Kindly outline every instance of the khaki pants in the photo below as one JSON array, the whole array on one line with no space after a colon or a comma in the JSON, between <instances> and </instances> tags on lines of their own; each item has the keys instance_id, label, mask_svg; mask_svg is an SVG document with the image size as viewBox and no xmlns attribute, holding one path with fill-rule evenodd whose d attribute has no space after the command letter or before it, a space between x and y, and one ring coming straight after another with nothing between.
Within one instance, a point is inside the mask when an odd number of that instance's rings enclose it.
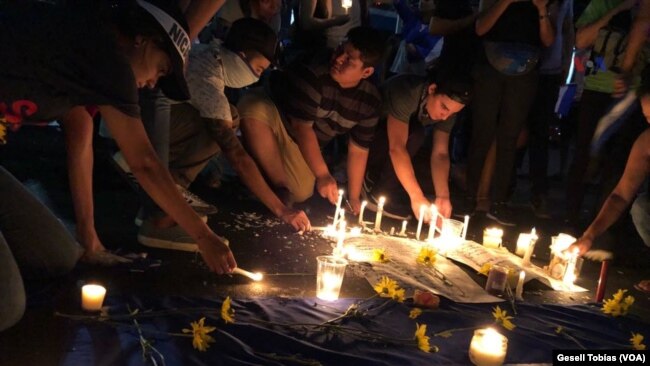
<instances>
[{"instance_id":1,"label":"khaki pants","mask_svg":"<svg viewBox=\"0 0 650 366\"><path fill-rule=\"evenodd\" d=\"M186 103L172 105L171 112L170 135L169 170L176 183L185 187L189 186L212 158L221 154L221 149L215 140L211 137L206 122L195 108ZM237 109L230 104L233 121L233 129L239 128L239 120Z\"/></svg>"},{"instance_id":2,"label":"khaki pants","mask_svg":"<svg viewBox=\"0 0 650 366\"><path fill-rule=\"evenodd\" d=\"M302 202L312 196L314 188L315 178L307 163L304 159L297 144L289 135L284 125L278 109L270 98L260 89L253 89L246 93L241 99L237 107L241 114L239 118L251 118L264 122L270 127L274 135L280 151L280 158L283 164L288 184L288 189L292 195L295 202Z\"/></svg>"}]
</instances>

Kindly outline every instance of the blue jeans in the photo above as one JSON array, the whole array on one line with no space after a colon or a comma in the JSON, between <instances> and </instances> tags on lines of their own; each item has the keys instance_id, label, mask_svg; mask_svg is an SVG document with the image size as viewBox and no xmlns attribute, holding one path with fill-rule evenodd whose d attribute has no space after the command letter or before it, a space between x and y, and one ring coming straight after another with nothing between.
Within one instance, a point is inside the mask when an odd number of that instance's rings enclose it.
<instances>
[{"instance_id":1,"label":"blue jeans","mask_svg":"<svg viewBox=\"0 0 650 366\"><path fill-rule=\"evenodd\" d=\"M25 310L26 297L23 280L60 276L72 270L82 252L81 248L59 220L18 181L10 173L0 166L0 332L18 323Z\"/></svg>"},{"instance_id":2,"label":"blue jeans","mask_svg":"<svg viewBox=\"0 0 650 366\"><path fill-rule=\"evenodd\" d=\"M644 242L646 246L650 246L650 200L647 192L646 192L639 195L634 202L631 208L630 213L635 226L637 231Z\"/></svg>"}]
</instances>

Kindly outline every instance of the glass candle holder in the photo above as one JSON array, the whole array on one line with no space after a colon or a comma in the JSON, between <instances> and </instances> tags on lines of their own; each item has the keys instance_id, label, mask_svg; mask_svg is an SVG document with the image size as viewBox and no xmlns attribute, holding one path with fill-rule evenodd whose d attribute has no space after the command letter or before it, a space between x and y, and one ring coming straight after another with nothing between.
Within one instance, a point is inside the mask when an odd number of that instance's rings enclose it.
<instances>
[{"instance_id":1,"label":"glass candle holder","mask_svg":"<svg viewBox=\"0 0 650 366\"><path fill-rule=\"evenodd\" d=\"M462 237L463 227L464 227L464 223L460 221L452 219L444 219L443 222L441 236L446 237L450 237L457 238Z\"/></svg>"},{"instance_id":2,"label":"glass candle holder","mask_svg":"<svg viewBox=\"0 0 650 366\"><path fill-rule=\"evenodd\" d=\"M503 364L504 362L507 351L508 341L506 337L502 335L492 328L487 328L483 329L479 329L475 331L470 344L469 355L470 360L474 365L481 366L498 366Z\"/></svg>"},{"instance_id":3,"label":"glass candle holder","mask_svg":"<svg viewBox=\"0 0 650 366\"><path fill-rule=\"evenodd\" d=\"M103 286L92 284L82 286L82 309L88 311L99 311L101 310L104 299L106 293L106 289Z\"/></svg>"},{"instance_id":4,"label":"glass candle holder","mask_svg":"<svg viewBox=\"0 0 650 366\"><path fill-rule=\"evenodd\" d=\"M502 242L503 230L496 228L485 228L483 235L483 245L486 247L496 249L500 247Z\"/></svg>"},{"instance_id":5,"label":"glass candle holder","mask_svg":"<svg viewBox=\"0 0 650 366\"><path fill-rule=\"evenodd\" d=\"M498 265L492 265L489 272L488 277L486 284L485 289L489 294L496 296L501 296L503 295L508 278L508 268Z\"/></svg>"},{"instance_id":6,"label":"glass candle holder","mask_svg":"<svg viewBox=\"0 0 650 366\"><path fill-rule=\"evenodd\" d=\"M345 259L333 256L317 256L317 297L324 300L333 301L338 299L345 271L346 266L348 263Z\"/></svg>"}]
</instances>

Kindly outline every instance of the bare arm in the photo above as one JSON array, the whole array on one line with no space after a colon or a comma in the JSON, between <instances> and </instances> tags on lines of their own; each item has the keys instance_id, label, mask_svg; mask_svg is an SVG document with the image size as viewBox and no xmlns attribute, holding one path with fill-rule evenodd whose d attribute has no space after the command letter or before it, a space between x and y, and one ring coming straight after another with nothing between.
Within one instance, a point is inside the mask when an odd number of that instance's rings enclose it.
<instances>
[{"instance_id":1,"label":"bare arm","mask_svg":"<svg viewBox=\"0 0 650 366\"><path fill-rule=\"evenodd\" d=\"M93 170L93 122L91 116L83 106L78 106L71 109L62 119L67 153L68 176L76 220L76 237L85 249L87 255L97 251L105 250L95 230L94 217L93 184L92 178Z\"/></svg>"},{"instance_id":2,"label":"bare arm","mask_svg":"<svg viewBox=\"0 0 650 366\"><path fill-rule=\"evenodd\" d=\"M439 212L448 219L451 215L452 207L450 199L449 184L448 185L450 167L449 146L449 141L450 133L435 129L433 135L433 146L430 164L432 177L436 195L435 203Z\"/></svg>"},{"instance_id":3,"label":"bare arm","mask_svg":"<svg viewBox=\"0 0 650 366\"><path fill-rule=\"evenodd\" d=\"M317 3L317 0L299 0L299 15L301 27L305 30L320 30L344 24L350 19L348 15L341 15L325 19L315 18L313 15L315 11ZM331 14L331 2L328 8L328 14ZM333 0L326 0L331 1Z\"/></svg>"},{"instance_id":4,"label":"bare arm","mask_svg":"<svg viewBox=\"0 0 650 366\"><path fill-rule=\"evenodd\" d=\"M303 211L291 209L285 206L268 185L263 177L256 164L240 143L233 147L224 151L226 157L246 186L250 189L253 194L261 200L263 204L273 212L273 214L282 219L287 223L291 225L297 230L305 231L311 228L309 220Z\"/></svg>"},{"instance_id":5,"label":"bare arm","mask_svg":"<svg viewBox=\"0 0 650 366\"><path fill-rule=\"evenodd\" d=\"M538 11L539 19L539 24L540 38L544 46L548 47L552 45L554 41L555 35L555 31L554 27L549 18L548 13L547 4L547 0L533 0L533 4L537 7Z\"/></svg>"},{"instance_id":6,"label":"bare arm","mask_svg":"<svg viewBox=\"0 0 650 366\"><path fill-rule=\"evenodd\" d=\"M229 273L236 267L234 256L222 238L218 237L200 218L192 208L185 201L176 187L169 172L160 162L146 134L142 123L139 119L128 116L111 106L100 106L100 110L112 135L115 139L133 173L147 194L186 231L196 242L207 265L214 271L218 273Z\"/></svg>"},{"instance_id":7,"label":"bare arm","mask_svg":"<svg viewBox=\"0 0 650 366\"><path fill-rule=\"evenodd\" d=\"M420 205L430 205L417 181L415 173L410 156L407 150L408 132L409 127L408 123L401 121L389 114L387 121L387 129L389 144L389 150L391 161L397 177L401 184L408 194L411 202L411 207L414 214L419 219Z\"/></svg>"},{"instance_id":8,"label":"bare arm","mask_svg":"<svg viewBox=\"0 0 650 366\"><path fill-rule=\"evenodd\" d=\"M603 17L592 23L579 27L576 34L576 48L587 48L593 46L597 38L600 29L606 26L613 17L620 12L627 10L634 6L638 0L624 0L616 7L607 12Z\"/></svg>"},{"instance_id":9,"label":"bare arm","mask_svg":"<svg viewBox=\"0 0 650 366\"><path fill-rule=\"evenodd\" d=\"M635 20L630 33L629 39L621 67L623 73L629 73L633 68L637 58L638 53L647 40L648 31L650 30L650 0L642 0L638 15Z\"/></svg>"},{"instance_id":10,"label":"bare arm","mask_svg":"<svg viewBox=\"0 0 650 366\"><path fill-rule=\"evenodd\" d=\"M226 0L192 0L187 7L184 14L190 30L189 35L190 39L194 40L210 20L223 5Z\"/></svg>"},{"instance_id":11,"label":"bare arm","mask_svg":"<svg viewBox=\"0 0 650 366\"><path fill-rule=\"evenodd\" d=\"M292 121L292 126L296 134L297 142L301 152L306 161L316 178L317 189L322 197L327 198L332 204L336 204L338 196L338 188L335 180L331 175L320 150L319 143L313 128L312 124L302 121Z\"/></svg>"},{"instance_id":12,"label":"bare arm","mask_svg":"<svg viewBox=\"0 0 650 366\"><path fill-rule=\"evenodd\" d=\"M481 12L478 16L475 26L477 35L482 36L489 32L510 4L514 2L514 0L496 0L496 2L492 1L492 5L488 7L485 3L486 0L481 0L480 5Z\"/></svg>"},{"instance_id":13,"label":"bare arm","mask_svg":"<svg viewBox=\"0 0 650 366\"><path fill-rule=\"evenodd\" d=\"M460 19L447 19L436 17L432 17L429 24L429 30L430 34L435 35L447 36L448 35L454 34L470 26L474 23L476 19L478 14L472 14Z\"/></svg>"},{"instance_id":14,"label":"bare arm","mask_svg":"<svg viewBox=\"0 0 650 366\"><path fill-rule=\"evenodd\" d=\"M576 242L575 246L579 248L581 254L588 250L591 246L593 240L607 230L621 215L624 211L632 202L640 186L648 175L650 164L650 130L645 130L637 139L633 146L623 174L617 185L604 203L597 217L587 229L581 238Z\"/></svg>"},{"instance_id":15,"label":"bare arm","mask_svg":"<svg viewBox=\"0 0 650 366\"><path fill-rule=\"evenodd\" d=\"M360 195L366 168L369 151L357 145L350 139L348 145L347 168L349 197L353 212L355 215L359 213L360 207Z\"/></svg>"}]
</instances>

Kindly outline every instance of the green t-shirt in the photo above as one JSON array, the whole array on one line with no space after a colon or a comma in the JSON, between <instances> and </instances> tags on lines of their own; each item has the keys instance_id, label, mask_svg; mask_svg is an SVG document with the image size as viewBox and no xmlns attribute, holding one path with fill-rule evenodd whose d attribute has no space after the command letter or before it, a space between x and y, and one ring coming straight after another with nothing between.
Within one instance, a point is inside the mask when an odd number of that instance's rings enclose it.
<instances>
[{"instance_id":1,"label":"green t-shirt","mask_svg":"<svg viewBox=\"0 0 650 366\"><path fill-rule=\"evenodd\" d=\"M427 93L427 82L425 78L421 76L410 74L402 74L391 78L382 85L382 93L384 104L384 115L391 115L400 121L410 123L411 119L416 120L425 126L433 124L436 129L449 133L452 129L456 120L455 114L444 121L434 121L424 112L425 100Z\"/></svg>"},{"instance_id":2,"label":"green t-shirt","mask_svg":"<svg viewBox=\"0 0 650 366\"><path fill-rule=\"evenodd\" d=\"M575 24L576 28L579 28L595 22L604 16L608 12L620 4L624 0L592 0L585 9ZM600 70L594 74L586 75L584 83L584 89L598 92L611 93L614 91L614 83L617 73L611 71L608 66L607 70Z\"/></svg>"}]
</instances>

